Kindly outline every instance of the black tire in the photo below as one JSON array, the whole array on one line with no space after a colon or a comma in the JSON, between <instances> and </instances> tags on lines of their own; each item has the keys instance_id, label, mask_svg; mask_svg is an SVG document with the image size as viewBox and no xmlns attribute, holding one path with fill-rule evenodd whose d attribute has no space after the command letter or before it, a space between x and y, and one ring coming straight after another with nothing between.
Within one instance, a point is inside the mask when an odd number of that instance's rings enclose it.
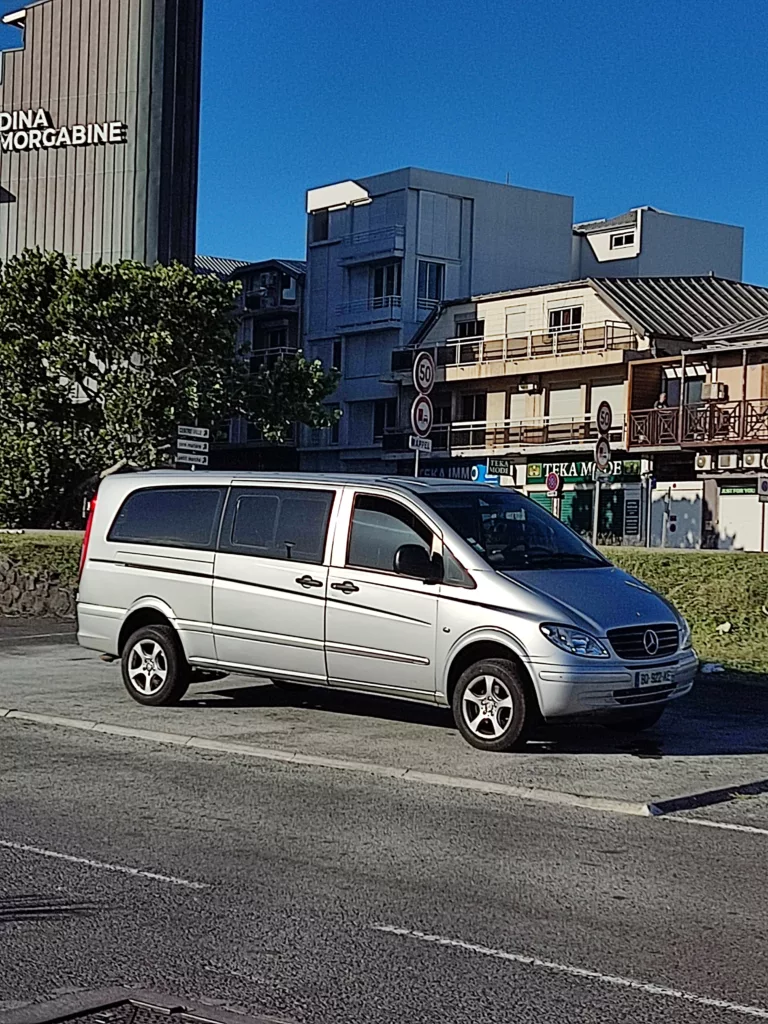
<instances>
[{"instance_id":1,"label":"black tire","mask_svg":"<svg viewBox=\"0 0 768 1024\"><path fill-rule=\"evenodd\" d=\"M665 707L629 713L607 720L604 724L610 730L615 732L631 734L649 729L656 725L664 715Z\"/></svg>"},{"instance_id":2,"label":"black tire","mask_svg":"<svg viewBox=\"0 0 768 1024\"><path fill-rule=\"evenodd\" d=\"M178 703L184 696L191 682L191 673L176 633L171 626L153 625L140 628L132 634L125 645L121 660L123 682L131 697L144 706L168 706ZM148 668L150 661L155 665L154 671Z\"/></svg>"},{"instance_id":3,"label":"black tire","mask_svg":"<svg viewBox=\"0 0 768 1024\"><path fill-rule=\"evenodd\" d=\"M465 740L477 749L493 752L504 752L520 747L525 741L528 727L534 716L534 709L524 687L518 667L511 661L500 659L483 659L470 666L459 678L452 696L452 707L455 724ZM491 699L484 705L464 697L469 692L489 695ZM501 705L498 700L508 698L512 701L507 714L507 704ZM483 708L493 709L493 714L482 716ZM477 708L479 717L470 718L472 708Z\"/></svg>"}]
</instances>

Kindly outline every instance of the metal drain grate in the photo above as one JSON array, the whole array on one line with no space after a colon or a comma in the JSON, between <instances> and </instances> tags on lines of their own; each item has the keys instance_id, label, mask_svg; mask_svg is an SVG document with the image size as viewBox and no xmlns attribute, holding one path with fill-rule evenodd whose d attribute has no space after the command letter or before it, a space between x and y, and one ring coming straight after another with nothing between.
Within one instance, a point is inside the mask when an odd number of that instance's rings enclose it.
<instances>
[{"instance_id":1,"label":"metal drain grate","mask_svg":"<svg viewBox=\"0 0 768 1024\"><path fill-rule=\"evenodd\" d=\"M252 1016L201 1005L194 1005L161 995L124 988L116 988L68 995L50 1002L32 1004L0 1014L0 1024L276 1024L275 1018Z\"/></svg>"}]
</instances>

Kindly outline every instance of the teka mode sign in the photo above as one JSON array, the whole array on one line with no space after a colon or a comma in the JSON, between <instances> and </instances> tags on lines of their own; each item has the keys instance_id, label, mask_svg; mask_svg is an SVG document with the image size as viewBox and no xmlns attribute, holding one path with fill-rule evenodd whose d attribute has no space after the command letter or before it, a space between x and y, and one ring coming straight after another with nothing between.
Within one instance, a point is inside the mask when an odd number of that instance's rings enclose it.
<instances>
[{"instance_id":1,"label":"teka mode sign","mask_svg":"<svg viewBox=\"0 0 768 1024\"><path fill-rule=\"evenodd\" d=\"M22 111L0 112L0 152L20 152L60 148L73 146L78 147L97 145L124 144L127 140L127 126L122 122L105 122L56 127L49 112L43 109Z\"/></svg>"}]
</instances>

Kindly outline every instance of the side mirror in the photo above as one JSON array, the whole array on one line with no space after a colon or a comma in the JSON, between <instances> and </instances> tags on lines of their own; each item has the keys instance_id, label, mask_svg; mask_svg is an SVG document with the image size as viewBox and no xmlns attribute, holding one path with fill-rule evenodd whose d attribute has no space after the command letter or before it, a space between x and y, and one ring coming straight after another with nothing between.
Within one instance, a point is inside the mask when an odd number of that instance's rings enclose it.
<instances>
[{"instance_id":1,"label":"side mirror","mask_svg":"<svg viewBox=\"0 0 768 1024\"><path fill-rule=\"evenodd\" d=\"M426 583L436 583L441 581L443 577L442 559L438 556L431 557L425 549L418 545L403 545L397 551L394 558L394 570L398 574L422 580Z\"/></svg>"}]
</instances>

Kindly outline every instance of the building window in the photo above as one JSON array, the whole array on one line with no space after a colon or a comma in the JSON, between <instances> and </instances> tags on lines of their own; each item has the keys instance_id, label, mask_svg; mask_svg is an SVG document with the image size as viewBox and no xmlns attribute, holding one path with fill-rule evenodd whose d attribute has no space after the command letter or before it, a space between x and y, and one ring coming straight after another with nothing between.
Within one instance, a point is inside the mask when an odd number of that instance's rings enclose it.
<instances>
[{"instance_id":1,"label":"building window","mask_svg":"<svg viewBox=\"0 0 768 1024\"><path fill-rule=\"evenodd\" d=\"M577 331L582 327L582 306L553 310L549 311L549 329L550 333L568 332Z\"/></svg>"},{"instance_id":2,"label":"building window","mask_svg":"<svg viewBox=\"0 0 768 1024\"><path fill-rule=\"evenodd\" d=\"M326 241L329 237L329 210L321 210L311 214L310 231L310 238L311 242Z\"/></svg>"},{"instance_id":3,"label":"building window","mask_svg":"<svg viewBox=\"0 0 768 1024\"><path fill-rule=\"evenodd\" d=\"M397 409L397 400L394 398L378 400L374 402L373 427L373 438L374 442L381 441L386 430L395 427L396 423Z\"/></svg>"},{"instance_id":4,"label":"building window","mask_svg":"<svg viewBox=\"0 0 768 1024\"><path fill-rule=\"evenodd\" d=\"M329 442L332 445L338 445L340 441L340 419L337 419L328 430ZM337 412L341 409L339 403L331 403L328 407L331 412Z\"/></svg>"},{"instance_id":5,"label":"building window","mask_svg":"<svg viewBox=\"0 0 768 1024\"><path fill-rule=\"evenodd\" d=\"M418 272L418 307L423 308L433 308L444 298L444 278L445 266L439 263L419 261Z\"/></svg>"},{"instance_id":6,"label":"building window","mask_svg":"<svg viewBox=\"0 0 768 1024\"><path fill-rule=\"evenodd\" d=\"M483 337L484 333L484 320L475 319L471 320L458 321L455 325L456 337L460 339L465 338L474 338Z\"/></svg>"},{"instance_id":7,"label":"building window","mask_svg":"<svg viewBox=\"0 0 768 1024\"><path fill-rule=\"evenodd\" d=\"M452 397L450 393L444 393L436 395L432 395L433 408L434 412L434 422L435 426L450 424L452 421Z\"/></svg>"},{"instance_id":8,"label":"building window","mask_svg":"<svg viewBox=\"0 0 768 1024\"><path fill-rule=\"evenodd\" d=\"M343 359L343 343L341 339L337 339L333 341L332 348L331 368L341 371L343 367L342 363Z\"/></svg>"},{"instance_id":9,"label":"building window","mask_svg":"<svg viewBox=\"0 0 768 1024\"><path fill-rule=\"evenodd\" d=\"M635 232L630 232L626 233L612 235L610 239L610 249L617 249L627 247L634 245L635 237Z\"/></svg>"},{"instance_id":10,"label":"building window","mask_svg":"<svg viewBox=\"0 0 768 1024\"><path fill-rule=\"evenodd\" d=\"M487 395L484 393L475 393L461 396L461 407L460 418L462 422L474 422L485 421L487 417Z\"/></svg>"},{"instance_id":11,"label":"building window","mask_svg":"<svg viewBox=\"0 0 768 1024\"><path fill-rule=\"evenodd\" d=\"M379 308L391 305L400 305L392 302L393 297L399 299L401 295L401 261L371 268L371 291L373 308Z\"/></svg>"}]
</instances>

